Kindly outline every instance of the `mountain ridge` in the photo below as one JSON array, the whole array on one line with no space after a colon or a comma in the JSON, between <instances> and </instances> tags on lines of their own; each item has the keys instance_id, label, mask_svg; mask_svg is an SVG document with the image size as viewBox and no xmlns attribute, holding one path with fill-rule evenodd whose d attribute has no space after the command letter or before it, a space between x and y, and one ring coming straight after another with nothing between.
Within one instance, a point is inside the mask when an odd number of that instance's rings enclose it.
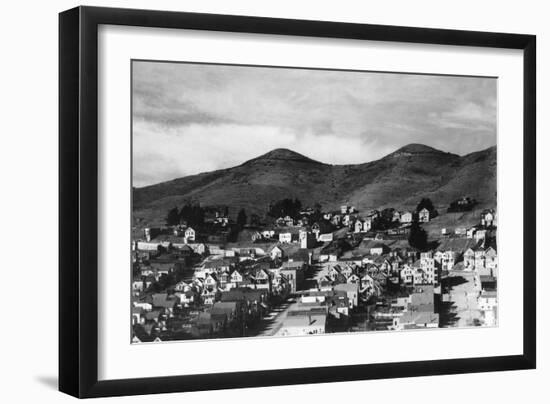
<instances>
[{"instance_id":1,"label":"mountain ridge","mask_svg":"<svg viewBox=\"0 0 550 404\"><path fill-rule=\"evenodd\" d=\"M409 208L415 206L420 197L431 197L435 204L444 205L461 196L468 195L488 206L496 205L496 146L461 156L436 149L425 145L413 143L402 147L380 159L360 164L332 165L317 161L288 149L276 149L243 163L238 166L187 176L156 184L133 189L133 199L134 217L150 222L162 222L168 209L189 202L205 205L228 205L234 210L243 208L249 213L264 214L270 202L288 197L300 199L306 206L318 202L326 209L333 209L343 203L349 203L361 209L381 208L391 206L397 208Z\"/></svg>"}]
</instances>

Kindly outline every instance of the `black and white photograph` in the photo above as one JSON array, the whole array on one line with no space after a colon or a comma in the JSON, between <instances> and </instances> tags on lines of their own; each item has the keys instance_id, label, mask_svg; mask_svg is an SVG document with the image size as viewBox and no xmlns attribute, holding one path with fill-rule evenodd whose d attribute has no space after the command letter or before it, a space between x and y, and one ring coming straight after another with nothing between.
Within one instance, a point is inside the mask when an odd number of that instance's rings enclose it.
<instances>
[{"instance_id":1,"label":"black and white photograph","mask_svg":"<svg viewBox=\"0 0 550 404\"><path fill-rule=\"evenodd\" d=\"M133 343L217 338L302 336L335 333L423 330L456 327L498 327L497 190L496 166L497 122L497 78L457 76L132 60L132 247L131 322Z\"/></svg>"}]
</instances>

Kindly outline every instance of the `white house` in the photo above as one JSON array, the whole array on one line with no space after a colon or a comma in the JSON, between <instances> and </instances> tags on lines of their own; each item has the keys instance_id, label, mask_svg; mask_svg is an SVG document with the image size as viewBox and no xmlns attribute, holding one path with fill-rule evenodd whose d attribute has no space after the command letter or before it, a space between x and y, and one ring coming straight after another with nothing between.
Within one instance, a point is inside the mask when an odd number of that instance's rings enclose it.
<instances>
[{"instance_id":1,"label":"white house","mask_svg":"<svg viewBox=\"0 0 550 404\"><path fill-rule=\"evenodd\" d=\"M283 233L279 233L279 242L282 243L291 243L292 241L292 233L288 232L281 232Z\"/></svg>"},{"instance_id":2,"label":"white house","mask_svg":"<svg viewBox=\"0 0 550 404\"><path fill-rule=\"evenodd\" d=\"M195 240L196 234L194 229L190 227L188 227L185 231L184 236L188 243L189 241L194 242Z\"/></svg>"},{"instance_id":3,"label":"white house","mask_svg":"<svg viewBox=\"0 0 550 404\"><path fill-rule=\"evenodd\" d=\"M424 208L418 212L419 218L419 222L429 222L430 220L430 213L428 209Z\"/></svg>"},{"instance_id":4,"label":"white house","mask_svg":"<svg viewBox=\"0 0 550 404\"><path fill-rule=\"evenodd\" d=\"M412 267L407 264L405 264L401 269L399 274L400 276L401 282L404 284L413 284L414 282L414 271Z\"/></svg>"},{"instance_id":5,"label":"white house","mask_svg":"<svg viewBox=\"0 0 550 404\"><path fill-rule=\"evenodd\" d=\"M438 281L435 266L435 259L430 257L425 257L420 259L420 266L421 268L424 272L425 276L424 283L433 284L437 282Z\"/></svg>"},{"instance_id":6,"label":"white house","mask_svg":"<svg viewBox=\"0 0 550 404\"><path fill-rule=\"evenodd\" d=\"M402 213L400 219L401 223L411 223L413 219L413 216L411 212L407 211Z\"/></svg>"},{"instance_id":7,"label":"white house","mask_svg":"<svg viewBox=\"0 0 550 404\"><path fill-rule=\"evenodd\" d=\"M464 269L470 271L475 269L475 263L476 259L474 250L472 248L468 248L464 253L463 257L464 265Z\"/></svg>"},{"instance_id":8,"label":"white house","mask_svg":"<svg viewBox=\"0 0 550 404\"><path fill-rule=\"evenodd\" d=\"M274 246L270 251L270 256L272 260L278 259L282 259L284 257L284 253L283 249L278 246Z\"/></svg>"},{"instance_id":9,"label":"white house","mask_svg":"<svg viewBox=\"0 0 550 404\"><path fill-rule=\"evenodd\" d=\"M363 230L364 232L368 232L372 227L372 222L373 218L370 216L366 218L363 223Z\"/></svg>"},{"instance_id":10,"label":"white house","mask_svg":"<svg viewBox=\"0 0 550 404\"><path fill-rule=\"evenodd\" d=\"M322 242L332 242L333 240L333 233L328 233L324 234L320 234L318 238L319 241Z\"/></svg>"},{"instance_id":11,"label":"white house","mask_svg":"<svg viewBox=\"0 0 550 404\"><path fill-rule=\"evenodd\" d=\"M496 277L498 276L498 264L497 253L496 251L493 247L489 247L485 252L485 267L486 269L489 273L489 275Z\"/></svg>"},{"instance_id":12,"label":"white house","mask_svg":"<svg viewBox=\"0 0 550 404\"><path fill-rule=\"evenodd\" d=\"M299 233L300 247L304 249L311 248L315 246L316 239L315 234L305 231L301 230Z\"/></svg>"},{"instance_id":13,"label":"white house","mask_svg":"<svg viewBox=\"0 0 550 404\"><path fill-rule=\"evenodd\" d=\"M481 215L481 219L480 221L482 226L489 227L494 225L495 217L494 211L492 210L484 210Z\"/></svg>"},{"instance_id":14,"label":"white house","mask_svg":"<svg viewBox=\"0 0 550 404\"><path fill-rule=\"evenodd\" d=\"M496 322L497 299L497 293L493 291L487 291L483 290L477 300L478 305L478 309L483 312L483 318L485 326L495 326L497 321Z\"/></svg>"}]
</instances>

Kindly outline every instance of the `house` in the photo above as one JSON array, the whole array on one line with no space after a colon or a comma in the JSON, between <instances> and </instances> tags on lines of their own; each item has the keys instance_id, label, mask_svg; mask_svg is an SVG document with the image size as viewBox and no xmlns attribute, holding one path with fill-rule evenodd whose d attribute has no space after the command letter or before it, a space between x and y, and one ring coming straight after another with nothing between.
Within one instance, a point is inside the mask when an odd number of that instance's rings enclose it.
<instances>
[{"instance_id":1,"label":"house","mask_svg":"<svg viewBox=\"0 0 550 404\"><path fill-rule=\"evenodd\" d=\"M217 275L214 273L209 273L204 280L204 288L210 290L208 291L217 290L218 286L218 282Z\"/></svg>"},{"instance_id":2,"label":"house","mask_svg":"<svg viewBox=\"0 0 550 404\"><path fill-rule=\"evenodd\" d=\"M151 282L147 285L143 278L136 278L138 279L133 279L132 284L132 291L137 293L139 296L139 292L141 292L147 288L149 287Z\"/></svg>"},{"instance_id":3,"label":"house","mask_svg":"<svg viewBox=\"0 0 550 404\"><path fill-rule=\"evenodd\" d=\"M291 291L291 285L286 276L279 272L277 272L272 274L272 280L271 278L272 287L271 291L273 296L277 296L279 297L286 298Z\"/></svg>"},{"instance_id":4,"label":"house","mask_svg":"<svg viewBox=\"0 0 550 404\"><path fill-rule=\"evenodd\" d=\"M327 272L327 277L334 281L340 273L341 269L339 265L335 265L331 267L330 267Z\"/></svg>"},{"instance_id":5,"label":"house","mask_svg":"<svg viewBox=\"0 0 550 404\"><path fill-rule=\"evenodd\" d=\"M498 275L498 261L497 254L496 250L492 247L490 247L485 250L485 268L488 273L486 274L496 278Z\"/></svg>"},{"instance_id":6,"label":"house","mask_svg":"<svg viewBox=\"0 0 550 404\"><path fill-rule=\"evenodd\" d=\"M430 213L428 209L426 208L422 208L418 213L418 218L419 222L429 222L430 220Z\"/></svg>"},{"instance_id":7,"label":"house","mask_svg":"<svg viewBox=\"0 0 550 404\"><path fill-rule=\"evenodd\" d=\"M184 236L187 242L194 242L196 239L196 235L195 231L192 227L188 227L185 231Z\"/></svg>"},{"instance_id":8,"label":"house","mask_svg":"<svg viewBox=\"0 0 550 404\"><path fill-rule=\"evenodd\" d=\"M363 223L363 232L367 232L371 230L372 226L373 219L372 216L366 217Z\"/></svg>"},{"instance_id":9,"label":"house","mask_svg":"<svg viewBox=\"0 0 550 404\"><path fill-rule=\"evenodd\" d=\"M152 304L148 302L144 301L134 301L133 303L133 307L137 307L142 309L145 312L151 311L153 308Z\"/></svg>"},{"instance_id":10,"label":"house","mask_svg":"<svg viewBox=\"0 0 550 404\"><path fill-rule=\"evenodd\" d=\"M474 237L474 238L476 241L485 240L486 236L487 230L483 229L479 229L475 232Z\"/></svg>"},{"instance_id":11,"label":"house","mask_svg":"<svg viewBox=\"0 0 550 404\"><path fill-rule=\"evenodd\" d=\"M159 309L164 309L165 314L169 317L173 316L174 309L177 303L178 303L178 299L174 296L170 296L166 293L157 293L152 295L152 300L153 298L152 305L153 307Z\"/></svg>"},{"instance_id":12,"label":"house","mask_svg":"<svg viewBox=\"0 0 550 404\"><path fill-rule=\"evenodd\" d=\"M451 271L455 264L459 254L454 251L450 250L442 251L439 250L435 252L434 257L436 264L438 264L440 269L444 271Z\"/></svg>"},{"instance_id":13,"label":"house","mask_svg":"<svg viewBox=\"0 0 550 404\"><path fill-rule=\"evenodd\" d=\"M271 288L271 281L269 273L264 269L259 269L254 273L255 287L257 289L265 289L269 291Z\"/></svg>"},{"instance_id":14,"label":"house","mask_svg":"<svg viewBox=\"0 0 550 404\"><path fill-rule=\"evenodd\" d=\"M235 270L231 273L230 277L230 281L231 287L238 287L243 283L244 279L243 275L237 270Z\"/></svg>"},{"instance_id":15,"label":"house","mask_svg":"<svg viewBox=\"0 0 550 404\"><path fill-rule=\"evenodd\" d=\"M308 232L304 230L300 230L299 234L300 246L301 248L305 249L314 247L316 243L316 235L312 233Z\"/></svg>"},{"instance_id":16,"label":"house","mask_svg":"<svg viewBox=\"0 0 550 404\"><path fill-rule=\"evenodd\" d=\"M136 324L140 324L145 322L145 318L142 316L143 312L143 309L139 307L132 307L131 314L132 312L132 325Z\"/></svg>"},{"instance_id":17,"label":"house","mask_svg":"<svg viewBox=\"0 0 550 404\"><path fill-rule=\"evenodd\" d=\"M398 330L412 329L423 328L439 328L439 314L432 311L405 311L402 316L395 317L395 321L393 329Z\"/></svg>"},{"instance_id":18,"label":"house","mask_svg":"<svg viewBox=\"0 0 550 404\"><path fill-rule=\"evenodd\" d=\"M280 268L275 269L271 271L274 275L278 273L283 275L288 281L290 285L291 292L293 293L300 289L302 285L304 279L305 263L304 261L289 261L287 262L283 262Z\"/></svg>"},{"instance_id":19,"label":"house","mask_svg":"<svg viewBox=\"0 0 550 404\"><path fill-rule=\"evenodd\" d=\"M473 249L474 248L469 248L464 252L463 256L464 266L465 270L473 270L475 267L475 253Z\"/></svg>"},{"instance_id":20,"label":"house","mask_svg":"<svg viewBox=\"0 0 550 404\"><path fill-rule=\"evenodd\" d=\"M279 246L274 246L269 252L270 256L272 260L285 258L285 253L283 249Z\"/></svg>"},{"instance_id":21,"label":"house","mask_svg":"<svg viewBox=\"0 0 550 404\"><path fill-rule=\"evenodd\" d=\"M279 233L279 242L282 243L291 243L292 241L292 233L290 232L283 232Z\"/></svg>"},{"instance_id":22,"label":"house","mask_svg":"<svg viewBox=\"0 0 550 404\"><path fill-rule=\"evenodd\" d=\"M400 222L401 220L401 212L400 212L396 210L393 214L392 219L393 222Z\"/></svg>"},{"instance_id":23,"label":"house","mask_svg":"<svg viewBox=\"0 0 550 404\"><path fill-rule=\"evenodd\" d=\"M201 312L198 316L196 323L198 329L198 333L199 337L210 337L217 334L221 333L225 328L227 324L227 317L224 313L215 315L213 315L209 312Z\"/></svg>"},{"instance_id":24,"label":"house","mask_svg":"<svg viewBox=\"0 0 550 404\"><path fill-rule=\"evenodd\" d=\"M348 214L347 214L343 216L342 220L342 224L345 226L350 226L352 222L352 216Z\"/></svg>"},{"instance_id":25,"label":"house","mask_svg":"<svg viewBox=\"0 0 550 404\"><path fill-rule=\"evenodd\" d=\"M287 216L284 217L284 225L289 227L294 226L294 219L287 215Z\"/></svg>"},{"instance_id":26,"label":"house","mask_svg":"<svg viewBox=\"0 0 550 404\"><path fill-rule=\"evenodd\" d=\"M406 285L412 285L414 282L414 272L415 272L411 266L407 264L405 264L401 269L399 273L400 278L401 282L402 283Z\"/></svg>"},{"instance_id":27,"label":"house","mask_svg":"<svg viewBox=\"0 0 550 404\"><path fill-rule=\"evenodd\" d=\"M361 282L361 279L357 274L353 273L347 277L347 283L351 283L356 284Z\"/></svg>"},{"instance_id":28,"label":"house","mask_svg":"<svg viewBox=\"0 0 550 404\"><path fill-rule=\"evenodd\" d=\"M487 291L483 290L480 294L477 300L478 305L478 309L483 312L483 322L485 326L496 326L497 322L497 305L498 307L497 298L497 291Z\"/></svg>"},{"instance_id":29,"label":"house","mask_svg":"<svg viewBox=\"0 0 550 404\"><path fill-rule=\"evenodd\" d=\"M261 233L262 237L266 239L272 239L275 235L275 231L273 230L262 230Z\"/></svg>"},{"instance_id":30,"label":"house","mask_svg":"<svg viewBox=\"0 0 550 404\"><path fill-rule=\"evenodd\" d=\"M265 314L266 314L269 308L269 291L260 289L242 288L237 288L227 292L223 292L221 295L221 302L238 302L242 303L242 308L247 310L248 317L257 318L261 318Z\"/></svg>"},{"instance_id":31,"label":"house","mask_svg":"<svg viewBox=\"0 0 550 404\"><path fill-rule=\"evenodd\" d=\"M333 240L333 233L327 233L325 234L319 234L318 239L319 242L332 242Z\"/></svg>"},{"instance_id":32,"label":"house","mask_svg":"<svg viewBox=\"0 0 550 404\"><path fill-rule=\"evenodd\" d=\"M321 249L319 259L322 263L327 261L332 262L336 262L343 253L351 248L347 242L343 240L336 240Z\"/></svg>"},{"instance_id":33,"label":"house","mask_svg":"<svg viewBox=\"0 0 550 404\"><path fill-rule=\"evenodd\" d=\"M182 280L183 281L180 281L174 286L174 290L178 292L184 292L190 289L190 285L186 282Z\"/></svg>"},{"instance_id":34,"label":"house","mask_svg":"<svg viewBox=\"0 0 550 404\"><path fill-rule=\"evenodd\" d=\"M250 235L250 238L252 242L256 242L257 241L262 240L263 236L262 235L259 231L252 231Z\"/></svg>"},{"instance_id":35,"label":"house","mask_svg":"<svg viewBox=\"0 0 550 404\"><path fill-rule=\"evenodd\" d=\"M400 221L402 223L411 223L413 220L413 216L411 212L407 211L401 214Z\"/></svg>"},{"instance_id":36,"label":"house","mask_svg":"<svg viewBox=\"0 0 550 404\"><path fill-rule=\"evenodd\" d=\"M460 236L465 236L467 233L467 229L463 227L459 227L455 228L455 235Z\"/></svg>"},{"instance_id":37,"label":"house","mask_svg":"<svg viewBox=\"0 0 550 404\"><path fill-rule=\"evenodd\" d=\"M280 217L275 220L275 225L279 226L283 226L285 225L285 221L284 217Z\"/></svg>"},{"instance_id":38,"label":"house","mask_svg":"<svg viewBox=\"0 0 550 404\"><path fill-rule=\"evenodd\" d=\"M491 227L495 225L495 213L493 209L486 209L482 211L480 221L481 225L485 227Z\"/></svg>"},{"instance_id":39,"label":"house","mask_svg":"<svg viewBox=\"0 0 550 404\"><path fill-rule=\"evenodd\" d=\"M370 250L369 250L371 255L377 255L379 256L385 254L389 252L389 248L386 244L380 243L374 243L370 246Z\"/></svg>"},{"instance_id":40,"label":"house","mask_svg":"<svg viewBox=\"0 0 550 404\"><path fill-rule=\"evenodd\" d=\"M343 284L338 284L334 286L333 290L336 292L340 292L345 293L349 301L350 309L358 306L359 285L356 283L341 283Z\"/></svg>"},{"instance_id":41,"label":"house","mask_svg":"<svg viewBox=\"0 0 550 404\"><path fill-rule=\"evenodd\" d=\"M469 240L470 239L474 238L474 234L475 234L477 229L474 227L467 229L466 234L466 236Z\"/></svg>"},{"instance_id":42,"label":"house","mask_svg":"<svg viewBox=\"0 0 550 404\"><path fill-rule=\"evenodd\" d=\"M360 220L356 220L354 226L354 232L357 233L363 232L363 222L359 219Z\"/></svg>"},{"instance_id":43,"label":"house","mask_svg":"<svg viewBox=\"0 0 550 404\"><path fill-rule=\"evenodd\" d=\"M361 291L367 291L367 292L373 289L374 287L374 280L372 276L367 272L365 272L362 276L360 280L360 287Z\"/></svg>"},{"instance_id":44,"label":"house","mask_svg":"<svg viewBox=\"0 0 550 404\"><path fill-rule=\"evenodd\" d=\"M215 302L210 309L210 315L214 318L221 318L226 317L228 325L239 325L243 319L242 307L242 303L234 301L230 302L226 301L227 302Z\"/></svg>"},{"instance_id":45,"label":"house","mask_svg":"<svg viewBox=\"0 0 550 404\"><path fill-rule=\"evenodd\" d=\"M435 266L435 259L430 257L421 257L420 262L420 267L424 273L425 277L423 283L429 284L433 284L438 282L438 278Z\"/></svg>"}]
</instances>

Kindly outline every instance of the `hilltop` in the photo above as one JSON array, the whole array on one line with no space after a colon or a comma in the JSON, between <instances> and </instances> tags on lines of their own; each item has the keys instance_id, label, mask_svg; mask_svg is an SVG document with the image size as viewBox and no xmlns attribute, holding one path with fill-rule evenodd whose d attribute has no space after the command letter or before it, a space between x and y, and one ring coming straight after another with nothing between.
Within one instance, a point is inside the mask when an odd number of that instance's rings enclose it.
<instances>
[{"instance_id":1,"label":"hilltop","mask_svg":"<svg viewBox=\"0 0 550 404\"><path fill-rule=\"evenodd\" d=\"M481 206L496 206L496 146L464 156L444 152L422 144L409 144L378 160L362 164L346 165L332 165L317 161L288 149L276 149L235 167L189 176L133 190L134 217L141 218L150 223L161 223L168 209L189 202L199 202L203 205L228 205L234 211L243 207L247 212L263 214L270 202L286 198L299 198L306 206L318 202L326 209L333 209L344 203L352 204L361 210L388 207L411 210L422 197L430 197L436 205L443 206L464 195L468 195L478 200Z\"/></svg>"}]
</instances>

